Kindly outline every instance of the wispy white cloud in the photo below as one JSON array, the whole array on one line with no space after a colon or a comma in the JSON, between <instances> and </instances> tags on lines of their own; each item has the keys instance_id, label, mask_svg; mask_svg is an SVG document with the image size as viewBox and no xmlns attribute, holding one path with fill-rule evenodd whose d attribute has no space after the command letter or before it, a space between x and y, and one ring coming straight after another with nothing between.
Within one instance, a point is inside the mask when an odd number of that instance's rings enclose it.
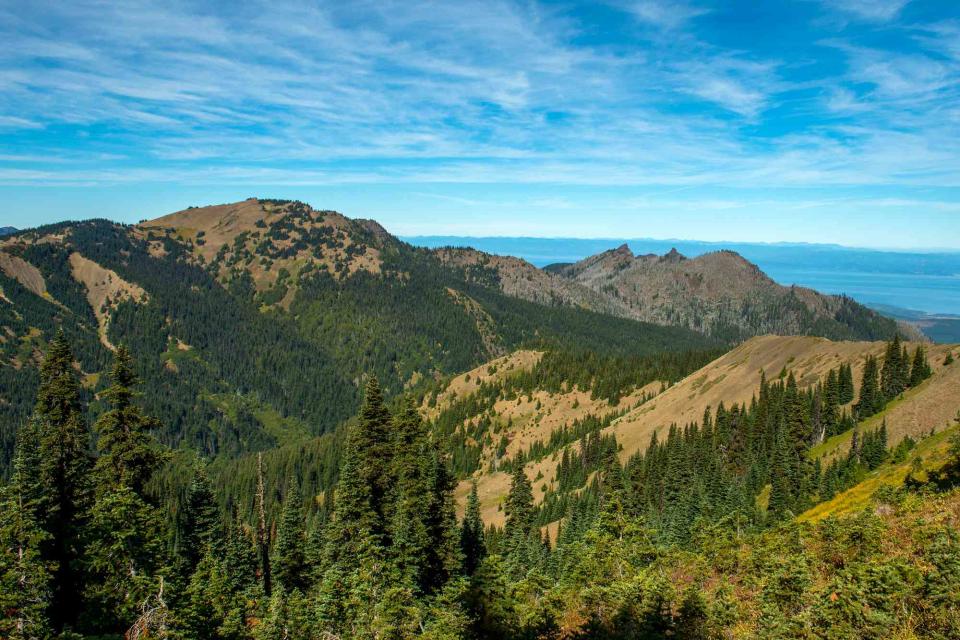
<instances>
[{"instance_id":1,"label":"wispy white cloud","mask_svg":"<svg viewBox=\"0 0 960 640\"><path fill-rule=\"evenodd\" d=\"M864 20L871 21L885 22L894 19L911 0L825 0L824 5L830 9L839 11L850 16Z\"/></svg>"},{"instance_id":2,"label":"wispy white cloud","mask_svg":"<svg viewBox=\"0 0 960 640\"><path fill-rule=\"evenodd\" d=\"M692 6L682 2L667 2L663 0L635 0L624 6L639 20L660 28L675 29L683 25L693 18L706 14L708 10L702 7Z\"/></svg>"},{"instance_id":3,"label":"wispy white cloud","mask_svg":"<svg viewBox=\"0 0 960 640\"><path fill-rule=\"evenodd\" d=\"M72 184L154 182L297 185L407 182L776 187L836 185L925 185L948 189L960 185L960 139L958 135L956 22L903 27L918 46L910 53L873 48L837 37L825 43L847 63L827 78L794 80L790 62L774 54L716 44L696 26L724 7L647 1L614 4L647 28L635 43L599 42L581 18L555 5L501 1L427 4L394 1L349 3L253 2L222 13L188 3L129 2L11 3L0 2L0 128L22 132L56 130L58 134L30 140L30 149L0 144L5 157L68 155L61 132L86 133L87 166L32 165L0 169L0 183ZM796 107L801 92L814 115L786 126L771 112ZM844 12L872 16L857 3L845 3ZM886 20L895 20L904 3L891 3Z\"/></svg>"}]
</instances>

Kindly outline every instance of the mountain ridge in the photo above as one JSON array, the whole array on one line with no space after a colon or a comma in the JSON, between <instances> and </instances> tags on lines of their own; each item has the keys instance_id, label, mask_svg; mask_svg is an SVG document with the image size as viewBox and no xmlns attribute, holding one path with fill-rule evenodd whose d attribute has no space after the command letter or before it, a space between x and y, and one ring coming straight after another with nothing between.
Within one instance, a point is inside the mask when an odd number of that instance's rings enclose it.
<instances>
[{"instance_id":1,"label":"mountain ridge","mask_svg":"<svg viewBox=\"0 0 960 640\"><path fill-rule=\"evenodd\" d=\"M293 201L249 200L211 207L189 209L130 227L103 220L60 223L18 233L0 242L0 389L9 402L0 404L0 468L9 460L15 429L33 404L40 355L58 330L65 330L92 394L102 390L98 375L110 360L112 347L123 343L140 354L138 375L158 393L144 400L165 426L160 440L173 447L186 445L210 456L268 449L278 444L273 416L307 426L307 436L332 431L355 411L364 379L375 374L390 397L524 346L573 344L603 352L635 353L716 348L719 342L684 329L645 324L572 305L544 305L507 295L491 284L496 272L483 266L445 265L434 253L398 241L374 221L353 219Z\"/></svg>"}]
</instances>

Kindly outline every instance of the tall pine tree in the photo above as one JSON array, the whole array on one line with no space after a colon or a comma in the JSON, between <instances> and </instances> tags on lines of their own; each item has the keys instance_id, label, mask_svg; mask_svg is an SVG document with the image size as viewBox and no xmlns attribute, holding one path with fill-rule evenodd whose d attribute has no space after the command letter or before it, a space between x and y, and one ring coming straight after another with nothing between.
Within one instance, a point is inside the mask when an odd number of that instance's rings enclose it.
<instances>
[{"instance_id":1,"label":"tall pine tree","mask_svg":"<svg viewBox=\"0 0 960 640\"><path fill-rule=\"evenodd\" d=\"M297 589L303 590L306 586L306 570L304 553L306 542L305 522L300 491L292 479L288 484L289 488L285 497L274 550L274 558L271 564L274 577L284 591L289 593Z\"/></svg>"},{"instance_id":2,"label":"tall pine tree","mask_svg":"<svg viewBox=\"0 0 960 640\"><path fill-rule=\"evenodd\" d=\"M460 534L460 545L463 556L463 567L465 575L472 575L476 570L486 554L483 522L481 517L477 483L473 481L467 501L464 518L461 525Z\"/></svg>"},{"instance_id":3,"label":"tall pine tree","mask_svg":"<svg viewBox=\"0 0 960 640\"><path fill-rule=\"evenodd\" d=\"M14 474L9 484L0 490L0 613L0 637L16 640L30 640L50 637L50 630L47 612L51 594L51 580L50 563L41 557L41 549L48 535L38 524L36 507L21 481L25 465L35 465L29 454L37 450L31 446L18 446L14 464ZM21 442L34 436L25 428L17 435Z\"/></svg>"},{"instance_id":4,"label":"tall pine tree","mask_svg":"<svg viewBox=\"0 0 960 640\"><path fill-rule=\"evenodd\" d=\"M95 423L100 454L95 465L95 503L90 512L89 542L84 560L90 574L86 593L88 601L84 617L87 625L97 630L124 631L136 620L141 603L157 591L165 563L162 519L159 510L146 494L145 487L165 457L148 431L158 426L157 421L144 415L134 401L137 378L133 371L131 355L123 345L116 350L111 374L111 386L101 395L112 406Z\"/></svg>"},{"instance_id":5,"label":"tall pine tree","mask_svg":"<svg viewBox=\"0 0 960 640\"><path fill-rule=\"evenodd\" d=\"M91 474L93 462L90 450L90 435L84 412L78 378L71 349L63 334L59 332L51 343L40 369L40 384L29 430L37 437L31 442L21 441L21 448L37 447L36 451L24 451L25 455L36 461L36 465L22 470L21 481L24 490L36 506L37 522L45 534L40 558L51 563L53 575L49 614L53 630L57 632L75 626L83 606L77 594L82 593L85 578L80 568L84 555L84 529L88 520L92 494Z\"/></svg>"}]
</instances>

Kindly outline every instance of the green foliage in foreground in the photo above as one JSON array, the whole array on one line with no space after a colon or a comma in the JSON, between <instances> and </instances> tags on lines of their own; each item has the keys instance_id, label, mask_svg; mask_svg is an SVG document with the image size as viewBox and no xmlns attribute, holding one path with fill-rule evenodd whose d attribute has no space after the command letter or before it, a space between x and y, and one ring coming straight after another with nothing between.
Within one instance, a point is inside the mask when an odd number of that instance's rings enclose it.
<instances>
[{"instance_id":1,"label":"green foliage in foreground","mask_svg":"<svg viewBox=\"0 0 960 640\"><path fill-rule=\"evenodd\" d=\"M184 496L174 496L174 516L166 516L153 478L167 454L146 432L156 424L139 409L131 357L121 348L116 354L103 411L93 426L99 437L95 459L69 347L60 336L46 355L36 409L18 449L14 476L0 494L0 637L19 640L75 637L243 640L365 638L561 639L566 638L956 638L960 632L960 489L960 438L951 444L947 463L917 488L879 491L869 508L853 516L804 525L775 509L766 529L721 512L689 511L691 488L684 489L686 459L717 437L728 443L744 425L774 425L774 432L755 431L756 443L772 442L773 461L807 452L813 423L793 420L809 406L791 379L763 387L766 398L741 411L710 417L703 427L674 432L663 446L621 470L614 451L602 451L590 499L568 513L551 539L539 528L530 482L521 465L514 466L504 530L484 530L477 495L471 495L464 520L458 524L453 509L453 478L445 457L411 403L389 410L374 377L367 386L364 405L345 435L337 491L324 495L310 522L294 478L284 486L277 514L266 510L266 493L275 491L258 471L254 491L234 498L253 502L253 520L222 514L203 465L194 467ZM857 464L872 468L885 459L885 431L862 438L854 452ZM752 459L746 446L720 470L718 458L706 465L722 477ZM660 487L650 482L661 462L680 475ZM795 493L794 506L807 498Z\"/></svg>"}]
</instances>

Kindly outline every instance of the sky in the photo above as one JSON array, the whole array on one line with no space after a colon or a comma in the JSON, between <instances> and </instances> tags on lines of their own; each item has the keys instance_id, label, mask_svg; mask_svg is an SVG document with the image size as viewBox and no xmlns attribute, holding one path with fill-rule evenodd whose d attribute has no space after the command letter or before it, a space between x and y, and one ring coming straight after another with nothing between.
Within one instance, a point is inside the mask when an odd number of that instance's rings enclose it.
<instances>
[{"instance_id":1,"label":"sky","mask_svg":"<svg viewBox=\"0 0 960 640\"><path fill-rule=\"evenodd\" d=\"M395 234L569 237L640 237L773 242L824 242L879 248L960 249L960 3L955 0L876 0L520 2L312 1L195 2L0 0L0 226L28 227L59 220L104 217L130 223L191 206L233 201L253 196L298 199L354 217L375 218Z\"/></svg>"}]
</instances>

